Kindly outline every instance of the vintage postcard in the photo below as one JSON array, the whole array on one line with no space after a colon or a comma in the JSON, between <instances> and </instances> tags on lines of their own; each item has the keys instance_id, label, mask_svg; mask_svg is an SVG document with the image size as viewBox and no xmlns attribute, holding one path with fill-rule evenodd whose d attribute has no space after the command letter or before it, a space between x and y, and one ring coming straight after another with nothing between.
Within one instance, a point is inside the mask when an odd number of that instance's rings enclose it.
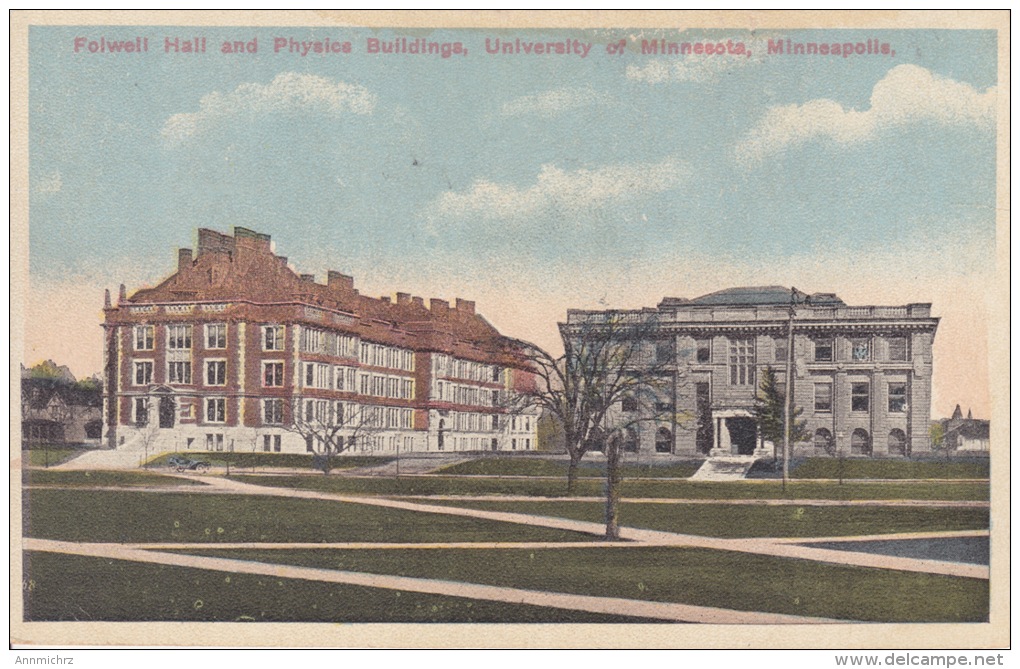
<instances>
[{"instance_id":1,"label":"vintage postcard","mask_svg":"<svg viewBox=\"0 0 1020 669\"><path fill-rule=\"evenodd\" d=\"M630 12L13 13L12 18L12 393L11 495L11 643L16 646L516 647L990 649L1009 645L1008 232L1009 15L1002 12Z\"/></svg>"}]
</instances>

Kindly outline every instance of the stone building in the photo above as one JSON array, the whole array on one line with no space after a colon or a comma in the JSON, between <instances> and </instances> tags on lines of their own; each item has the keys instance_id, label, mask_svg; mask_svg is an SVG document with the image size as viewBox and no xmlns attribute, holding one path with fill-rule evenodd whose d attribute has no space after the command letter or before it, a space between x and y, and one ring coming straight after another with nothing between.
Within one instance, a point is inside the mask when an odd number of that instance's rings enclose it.
<instances>
[{"instance_id":1,"label":"stone building","mask_svg":"<svg viewBox=\"0 0 1020 669\"><path fill-rule=\"evenodd\" d=\"M273 253L269 236L238 227L232 236L200 228L197 251L179 249L176 272L156 286L128 294L123 284L116 304L106 293L104 415L108 446L151 451L180 450L302 452L320 449L315 437L293 429L298 424L344 425L339 436L351 453L486 450L533 450L536 445L537 416L509 410L506 398L533 383L533 374L517 350L464 299L426 301L406 293L376 298L361 295L352 277L330 270L325 284L290 269L286 258Z\"/></svg>"},{"instance_id":2,"label":"stone building","mask_svg":"<svg viewBox=\"0 0 1020 669\"><path fill-rule=\"evenodd\" d=\"M897 457L930 452L929 432L931 395L932 345L939 319L931 316L931 304L917 303L900 306L849 306L832 293L808 294L777 286L731 288L693 299L665 297L656 308L628 311L568 311L567 327L606 320L608 314L642 326L650 360L669 375L671 422L650 415L646 421L629 419L636 434L629 438L632 450L689 455L772 455L774 445L762 439L753 411L763 368L773 367L785 395L789 328L792 322L793 404L800 408L811 440L794 444L794 455L810 455L842 452L849 456ZM620 406L618 416L636 408Z\"/></svg>"}]
</instances>

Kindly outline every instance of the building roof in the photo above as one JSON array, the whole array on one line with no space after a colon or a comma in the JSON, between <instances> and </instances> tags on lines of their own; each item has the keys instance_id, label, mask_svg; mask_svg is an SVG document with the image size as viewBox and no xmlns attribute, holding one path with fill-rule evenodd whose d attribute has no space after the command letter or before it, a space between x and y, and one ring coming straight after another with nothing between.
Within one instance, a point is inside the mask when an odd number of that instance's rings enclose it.
<instances>
[{"instance_id":1,"label":"building roof","mask_svg":"<svg viewBox=\"0 0 1020 669\"><path fill-rule=\"evenodd\" d=\"M123 291L117 306L160 303L228 302L249 302L257 304L298 303L343 312L358 320L357 334L369 340L400 345L405 337L399 333L438 333L454 340L452 353L471 357L470 346L488 350L507 348L506 339L483 317L475 312L475 302L458 298L452 302L438 299L425 300L407 293L396 293L395 299L387 296L377 298L364 295L354 288L354 278L331 270L325 283L316 282L314 275L296 273L288 264L287 258L273 253L269 236L242 228L235 228L233 236L206 229L199 229L197 253L193 257L190 249L179 249L177 271L155 287L138 290L129 297Z\"/></svg>"},{"instance_id":2,"label":"building roof","mask_svg":"<svg viewBox=\"0 0 1020 669\"><path fill-rule=\"evenodd\" d=\"M799 304L808 304L834 306L843 306L844 302L833 293L820 293L810 294L791 288L773 285L767 286L733 287L691 299L670 297L664 298L659 308L684 305L707 306L744 306L789 305L792 297Z\"/></svg>"}]
</instances>

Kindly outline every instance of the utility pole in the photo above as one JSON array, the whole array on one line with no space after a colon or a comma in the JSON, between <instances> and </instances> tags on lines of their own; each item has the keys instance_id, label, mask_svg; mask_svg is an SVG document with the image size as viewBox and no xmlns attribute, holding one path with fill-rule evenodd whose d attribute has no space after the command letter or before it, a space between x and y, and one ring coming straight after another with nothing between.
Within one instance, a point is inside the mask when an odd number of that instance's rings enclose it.
<instances>
[{"instance_id":1,"label":"utility pole","mask_svg":"<svg viewBox=\"0 0 1020 669\"><path fill-rule=\"evenodd\" d=\"M792 367L793 363L793 324L796 296L796 289L791 286L791 300L789 310L787 341L786 370L786 386L784 395L784 424L783 447L783 490L786 491L789 478L789 464L791 429L791 416L793 385Z\"/></svg>"}]
</instances>

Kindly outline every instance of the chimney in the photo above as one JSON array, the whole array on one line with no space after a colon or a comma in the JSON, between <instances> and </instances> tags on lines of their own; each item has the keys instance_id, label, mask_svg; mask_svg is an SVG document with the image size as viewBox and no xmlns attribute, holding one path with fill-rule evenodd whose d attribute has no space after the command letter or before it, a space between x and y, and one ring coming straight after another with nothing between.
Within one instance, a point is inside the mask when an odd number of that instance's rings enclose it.
<instances>
[{"instance_id":1,"label":"chimney","mask_svg":"<svg viewBox=\"0 0 1020 669\"><path fill-rule=\"evenodd\" d=\"M402 305L410 304L411 300L411 296L409 293L397 292L396 295L396 300L397 304Z\"/></svg>"},{"instance_id":2,"label":"chimney","mask_svg":"<svg viewBox=\"0 0 1020 669\"><path fill-rule=\"evenodd\" d=\"M288 264L288 258L285 256L276 256L276 257L282 268L286 269Z\"/></svg>"},{"instance_id":3,"label":"chimney","mask_svg":"<svg viewBox=\"0 0 1020 669\"><path fill-rule=\"evenodd\" d=\"M330 290L338 292L353 292L354 288L354 281L353 277L341 273L330 269L327 274L327 284Z\"/></svg>"},{"instance_id":4,"label":"chimney","mask_svg":"<svg viewBox=\"0 0 1020 669\"><path fill-rule=\"evenodd\" d=\"M301 274L300 276L301 280L306 282L313 283L314 283L315 278L315 274Z\"/></svg>"},{"instance_id":5,"label":"chimney","mask_svg":"<svg viewBox=\"0 0 1020 669\"><path fill-rule=\"evenodd\" d=\"M447 301L436 298L431 298L429 308L433 315L438 318L445 319L448 317L449 308L449 304Z\"/></svg>"},{"instance_id":6,"label":"chimney","mask_svg":"<svg viewBox=\"0 0 1020 669\"><path fill-rule=\"evenodd\" d=\"M390 304L391 299L390 296L381 296L380 299L383 303L388 304Z\"/></svg>"},{"instance_id":7,"label":"chimney","mask_svg":"<svg viewBox=\"0 0 1020 669\"><path fill-rule=\"evenodd\" d=\"M126 286L122 283L119 288L119 303L124 302L127 300L126 290Z\"/></svg>"},{"instance_id":8,"label":"chimney","mask_svg":"<svg viewBox=\"0 0 1020 669\"><path fill-rule=\"evenodd\" d=\"M411 299L414 304L416 305L424 308L424 301L422 297L417 296L413 296Z\"/></svg>"},{"instance_id":9,"label":"chimney","mask_svg":"<svg viewBox=\"0 0 1020 669\"><path fill-rule=\"evenodd\" d=\"M465 313L473 315L475 312L475 302L466 300L460 298L456 298L456 310Z\"/></svg>"},{"instance_id":10,"label":"chimney","mask_svg":"<svg viewBox=\"0 0 1020 669\"><path fill-rule=\"evenodd\" d=\"M192 250L189 248L180 248L178 251L178 272L182 271L192 266Z\"/></svg>"},{"instance_id":11,"label":"chimney","mask_svg":"<svg viewBox=\"0 0 1020 669\"><path fill-rule=\"evenodd\" d=\"M243 245L259 251L269 252L271 249L271 235L259 233L244 227L234 226L234 234L235 244Z\"/></svg>"},{"instance_id":12,"label":"chimney","mask_svg":"<svg viewBox=\"0 0 1020 669\"><path fill-rule=\"evenodd\" d=\"M111 296L110 291L107 287L104 292L105 292L104 301L104 308L111 308Z\"/></svg>"}]
</instances>

